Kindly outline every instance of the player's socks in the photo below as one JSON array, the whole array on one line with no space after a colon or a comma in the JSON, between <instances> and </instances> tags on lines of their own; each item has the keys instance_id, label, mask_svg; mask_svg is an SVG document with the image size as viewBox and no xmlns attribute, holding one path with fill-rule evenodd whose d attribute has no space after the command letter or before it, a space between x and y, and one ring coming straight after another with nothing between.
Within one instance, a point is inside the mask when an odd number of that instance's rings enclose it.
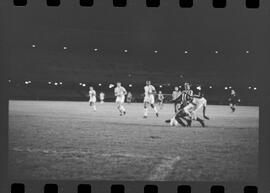
<instances>
[{"instance_id":1,"label":"player's socks","mask_svg":"<svg viewBox=\"0 0 270 193\"><path fill-rule=\"evenodd\" d=\"M97 110L95 104L93 107L94 111L96 111Z\"/></svg>"}]
</instances>

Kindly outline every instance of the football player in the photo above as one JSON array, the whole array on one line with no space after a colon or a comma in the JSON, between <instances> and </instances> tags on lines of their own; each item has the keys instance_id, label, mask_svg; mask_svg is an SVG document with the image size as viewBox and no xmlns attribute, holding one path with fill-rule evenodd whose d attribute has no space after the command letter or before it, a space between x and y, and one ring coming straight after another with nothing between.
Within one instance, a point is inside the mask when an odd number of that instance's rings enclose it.
<instances>
[{"instance_id":1,"label":"football player","mask_svg":"<svg viewBox=\"0 0 270 193\"><path fill-rule=\"evenodd\" d=\"M154 104L155 102L154 95L156 94L156 90L154 86L152 84L151 86L151 81L146 81L146 84L144 88L144 114L143 118L147 118L148 114L148 110L147 106L150 104L151 107L153 108L156 115L158 118L158 112Z\"/></svg>"}]
</instances>

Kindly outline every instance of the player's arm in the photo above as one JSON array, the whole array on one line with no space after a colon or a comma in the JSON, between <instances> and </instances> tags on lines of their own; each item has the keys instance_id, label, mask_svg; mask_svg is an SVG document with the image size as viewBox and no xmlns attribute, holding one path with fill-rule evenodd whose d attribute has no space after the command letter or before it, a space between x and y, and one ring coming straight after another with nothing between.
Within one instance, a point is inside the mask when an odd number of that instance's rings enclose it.
<instances>
[{"instance_id":1,"label":"player's arm","mask_svg":"<svg viewBox=\"0 0 270 193\"><path fill-rule=\"evenodd\" d=\"M182 100L182 93L175 99L171 101L175 103L177 102L181 102Z\"/></svg>"},{"instance_id":2,"label":"player's arm","mask_svg":"<svg viewBox=\"0 0 270 193\"><path fill-rule=\"evenodd\" d=\"M152 93L155 94L157 93L155 88L156 87L152 86Z\"/></svg>"},{"instance_id":3,"label":"player's arm","mask_svg":"<svg viewBox=\"0 0 270 193\"><path fill-rule=\"evenodd\" d=\"M127 95L127 92L125 88L123 88L124 90L124 95Z\"/></svg>"}]
</instances>

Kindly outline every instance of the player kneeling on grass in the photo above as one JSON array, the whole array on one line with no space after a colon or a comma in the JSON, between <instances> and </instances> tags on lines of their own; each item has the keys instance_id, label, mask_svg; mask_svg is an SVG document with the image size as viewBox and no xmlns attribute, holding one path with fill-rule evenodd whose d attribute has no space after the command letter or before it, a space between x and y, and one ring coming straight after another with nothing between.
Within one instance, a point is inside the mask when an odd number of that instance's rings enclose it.
<instances>
[{"instance_id":1,"label":"player kneeling on grass","mask_svg":"<svg viewBox=\"0 0 270 193\"><path fill-rule=\"evenodd\" d=\"M179 110L174 117L170 120L166 120L167 123L170 123L171 126L175 126L179 124L183 126L191 126L191 121L194 120L199 122L202 126L203 128L205 125L204 120L198 117L197 115L197 111L203 107L203 117L208 120L209 120L209 117L206 116L206 109L207 101L204 97L196 96L194 95L191 103L190 103L185 107ZM184 122L185 120L186 122L186 123Z\"/></svg>"},{"instance_id":2,"label":"player kneeling on grass","mask_svg":"<svg viewBox=\"0 0 270 193\"><path fill-rule=\"evenodd\" d=\"M155 87L153 85L152 86L150 81L146 81L146 86L144 88L145 93L143 94L145 94L144 99L144 114L143 118L147 118L148 114L148 110L147 105L150 104L150 105L154 110L157 117L158 117L158 112L154 104L155 102L154 96L156 93Z\"/></svg>"},{"instance_id":3,"label":"player kneeling on grass","mask_svg":"<svg viewBox=\"0 0 270 193\"><path fill-rule=\"evenodd\" d=\"M91 85L89 88L89 104L91 107L92 105L95 112L96 110L96 104L95 106L96 100L96 92Z\"/></svg>"},{"instance_id":4,"label":"player kneeling on grass","mask_svg":"<svg viewBox=\"0 0 270 193\"><path fill-rule=\"evenodd\" d=\"M126 112L126 111L123 105L125 100L125 96L127 93L126 89L123 87L122 87L120 82L117 82L117 86L115 87L114 92L116 97L116 101L117 107L120 113L120 117L121 116L124 114L125 116Z\"/></svg>"}]
</instances>

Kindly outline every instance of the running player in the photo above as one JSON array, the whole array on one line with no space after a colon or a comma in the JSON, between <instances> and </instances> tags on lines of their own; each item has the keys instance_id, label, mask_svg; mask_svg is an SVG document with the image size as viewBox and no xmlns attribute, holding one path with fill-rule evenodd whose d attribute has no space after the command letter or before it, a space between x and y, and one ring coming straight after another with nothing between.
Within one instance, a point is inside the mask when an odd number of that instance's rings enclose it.
<instances>
[{"instance_id":1,"label":"running player","mask_svg":"<svg viewBox=\"0 0 270 193\"><path fill-rule=\"evenodd\" d=\"M163 96L162 91L159 91L158 96L158 103L160 107L161 110L163 108L164 94Z\"/></svg>"},{"instance_id":2,"label":"running player","mask_svg":"<svg viewBox=\"0 0 270 193\"><path fill-rule=\"evenodd\" d=\"M150 81L146 81L146 86L144 88L144 114L143 118L147 118L148 114L148 111L147 104L151 104L150 105L154 110L157 117L158 117L158 112L154 104L155 102L154 98L154 94L156 94L156 92L155 88L151 83Z\"/></svg>"},{"instance_id":3,"label":"running player","mask_svg":"<svg viewBox=\"0 0 270 193\"><path fill-rule=\"evenodd\" d=\"M172 98L174 105L174 110L176 114L178 107L179 109L178 105L179 107L179 101L175 100L180 96L181 96L181 92L177 86L174 88L174 90L172 94Z\"/></svg>"},{"instance_id":4,"label":"running player","mask_svg":"<svg viewBox=\"0 0 270 193\"><path fill-rule=\"evenodd\" d=\"M236 94L235 90L232 89L230 95L229 100L228 98L230 109L231 107L232 112L235 112L236 108L236 107L237 102L240 102L240 98L239 100Z\"/></svg>"},{"instance_id":5,"label":"running player","mask_svg":"<svg viewBox=\"0 0 270 193\"><path fill-rule=\"evenodd\" d=\"M126 89L123 87L122 87L120 82L117 82L117 86L115 87L114 92L116 97L116 101L117 107L120 113L120 117L121 116L124 114L125 116L126 112L126 111L123 105L125 100L125 96L127 93Z\"/></svg>"},{"instance_id":6,"label":"running player","mask_svg":"<svg viewBox=\"0 0 270 193\"><path fill-rule=\"evenodd\" d=\"M102 91L100 94L100 103L103 104L104 103L105 95Z\"/></svg>"},{"instance_id":7,"label":"running player","mask_svg":"<svg viewBox=\"0 0 270 193\"><path fill-rule=\"evenodd\" d=\"M91 107L92 105L95 112L96 110L96 104L95 106L96 100L96 92L92 86L90 86L89 89L89 104Z\"/></svg>"}]
</instances>

